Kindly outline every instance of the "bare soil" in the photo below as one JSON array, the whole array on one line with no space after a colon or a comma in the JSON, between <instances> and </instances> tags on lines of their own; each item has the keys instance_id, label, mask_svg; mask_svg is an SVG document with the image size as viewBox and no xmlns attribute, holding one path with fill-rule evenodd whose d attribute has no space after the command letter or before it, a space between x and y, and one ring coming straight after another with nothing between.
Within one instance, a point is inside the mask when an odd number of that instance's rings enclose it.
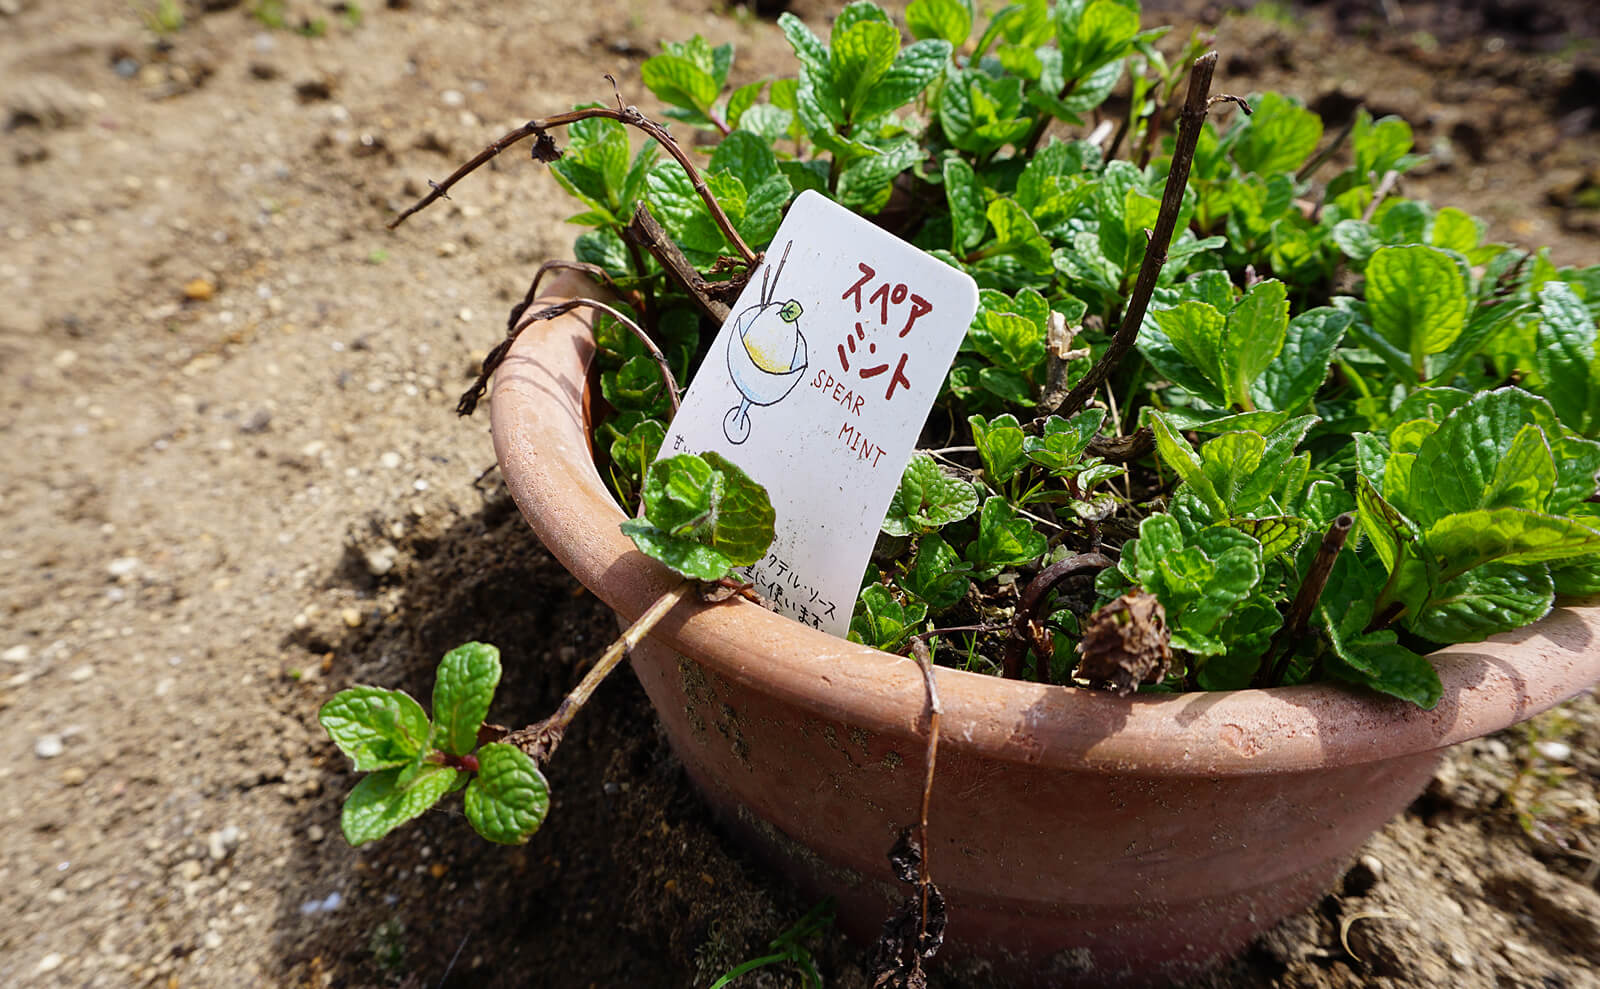
<instances>
[{"instance_id":1,"label":"bare soil","mask_svg":"<svg viewBox=\"0 0 1600 989\"><path fill-rule=\"evenodd\" d=\"M494 715L516 725L545 714L615 625L532 538L492 474L486 422L449 411L539 259L567 254L573 233L551 178L521 154L498 163L392 235L382 228L392 211L500 132L531 116L610 96L605 71L647 109L637 67L659 41L700 33L738 45L740 82L790 65L777 29L741 9L695 0L554 5L434 0L371 2L353 25L333 5L290 0L289 27L324 17L322 38L266 27L238 0L188 0L183 29L158 38L138 16L156 0L0 0L0 753L0 984L11 986L705 986L783 931L811 906L716 834L663 743L637 684L618 676L578 722L550 769L556 804L545 831L523 849L487 846L450 810L431 813L400 836L353 851L338 837L338 806L355 779L314 723L316 707L342 685L374 681L426 695L438 655L469 638L498 643L509 668ZM1600 705L1591 694L1519 730L1457 749L1424 797L1371 841L1340 886L1202 986L1585 986L1599 981ZM1165 12L1179 29L1213 32L1224 55L1220 90L1288 89L1340 122L1358 104L1408 115L1435 161L1405 189L1485 215L1495 237L1549 246L1557 263L1599 262L1596 9L1584 0L1276 5L1266 19L1187 1ZM830 932L811 945L828 986L863 986L862 950ZM740 985L799 986L797 969L777 965ZM827 11L812 2L794 8L823 31Z\"/></svg>"}]
</instances>

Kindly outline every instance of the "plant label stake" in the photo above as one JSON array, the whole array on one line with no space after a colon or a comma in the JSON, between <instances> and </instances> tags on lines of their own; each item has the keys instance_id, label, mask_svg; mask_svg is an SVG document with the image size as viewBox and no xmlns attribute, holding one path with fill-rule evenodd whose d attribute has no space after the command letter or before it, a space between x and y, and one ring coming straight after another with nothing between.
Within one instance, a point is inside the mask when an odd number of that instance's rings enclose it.
<instances>
[{"instance_id":1,"label":"plant label stake","mask_svg":"<svg viewBox=\"0 0 1600 989\"><path fill-rule=\"evenodd\" d=\"M768 492L777 515L776 536L766 556L743 573L784 615L837 635L845 635L876 534L916 441L978 305L974 280L813 191L800 194L778 230L758 278L753 272L670 427L660 455L717 452L736 462Z\"/></svg>"}]
</instances>

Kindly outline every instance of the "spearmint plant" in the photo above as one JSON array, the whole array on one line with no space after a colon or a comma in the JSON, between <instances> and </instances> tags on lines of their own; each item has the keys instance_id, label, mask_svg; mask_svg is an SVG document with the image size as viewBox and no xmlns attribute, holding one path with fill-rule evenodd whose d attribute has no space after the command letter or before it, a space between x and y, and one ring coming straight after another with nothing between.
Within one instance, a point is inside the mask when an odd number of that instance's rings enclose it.
<instances>
[{"instance_id":1,"label":"spearmint plant","mask_svg":"<svg viewBox=\"0 0 1600 989\"><path fill-rule=\"evenodd\" d=\"M944 663L1070 683L1088 632L1142 615L1163 656L1140 667L1144 690L1231 689L1334 678L1431 707L1441 695L1427 652L1522 626L1546 614L1558 595L1600 592L1600 371L1596 350L1600 267L1557 268L1544 253L1486 239L1486 224L1462 210L1406 198L1403 177L1422 160L1406 122L1361 111L1340 134L1289 96L1255 93L1242 110L1212 107L1209 61L1194 41L1141 27L1137 0L1026 0L981 18L971 0L913 0L899 22L870 1L846 5L824 39L792 14L778 19L796 61L770 79L741 76L731 46L668 44L642 68L645 85L709 150L696 158L635 108L594 108L532 121L496 145L526 136L581 204L576 255L622 299L617 315L642 321L676 375L685 375L796 193L813 188L885 226L979 282L980 305L887 515L850 636L887 650L929 641ZM597 318L601 390L613 413L596 427L600 465L625 505L650 491L643 472L664 437L671 391L642 340L609 315ZM630 127L657 143L634 152ZM548 131L571 123L561 148Z\"/></svg>"}]
</instances>

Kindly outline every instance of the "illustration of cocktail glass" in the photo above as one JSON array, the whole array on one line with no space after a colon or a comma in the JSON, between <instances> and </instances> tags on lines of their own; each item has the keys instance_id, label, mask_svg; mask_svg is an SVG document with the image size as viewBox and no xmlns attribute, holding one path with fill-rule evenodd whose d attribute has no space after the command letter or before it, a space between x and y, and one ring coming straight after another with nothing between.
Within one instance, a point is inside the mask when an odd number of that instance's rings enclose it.
<instances>
[{"instance_id":1,"label":"illustration of cocktail glass","mask_svg":"<svg viewBox=\"0 0 1600 989\"><path fill-rule=\"evenodd\" d=\"M748 439L751 429L749 410L751 406L771 406L786 397L798 383L808 366L807 344L798 324L803 308L796 299L781 303L770 301L776 290L777 277L773 277L770 286L764 272L762 302L743 310L736 319L727 350L727 363L731 379L741 396L741 403L728 411L723 420L724 434L732 444L741 444ZM776 274L780 275L788 253L787 245Z\"/></svg>"}]
</instances>

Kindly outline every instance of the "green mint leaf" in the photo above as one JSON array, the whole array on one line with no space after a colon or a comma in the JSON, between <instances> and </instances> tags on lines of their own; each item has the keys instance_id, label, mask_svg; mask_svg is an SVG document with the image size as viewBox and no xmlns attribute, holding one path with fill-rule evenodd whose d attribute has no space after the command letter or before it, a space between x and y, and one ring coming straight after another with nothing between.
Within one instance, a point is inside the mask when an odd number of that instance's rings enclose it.
<instances>
[{"instance_id":1,"label":"green mint leaf","mask_svg":"<svg viewBox=\"0 0 1600 989\"><path fill-rule=\"evenodd\" d=\"M340 691L320 708L318 720L333 741L353 761L355 770L368 771L401 766L422 754L427 747L430 730L428 719L420 704L404 692L368 686L359 686Z\"/></svg>"},{"instance_id":2,"label":"green mint leaf","mask_svg":"<svg viewBox=\"0 0 1600 989\"><path fill-rule=\"evenodd\" d=\"M979 579L989 579L1006 567L1023 565L1037 560L1046 551L1047 539L1043 534L1036 531L1029 520L1018 515L1004 497L995 496L985 500L980 516L977 537L967 549L966 558L973 566Z\"/></svg>"},{"instance_id":3,"label":"green mint leaf","mask_svg":"<svg viewBox=\"0 0 1600 989\"><path fill-rule=\"evenodd\" d=\"M855 160L840 173L835 199L842 205L859 213L870 215L880 212L888 202L896 176L922 161L923 153L914 141L908 139L897 142L875 154Z\"/></svg>"},{"instance_id":4,"label":"green mint leaf","mask_svg":"<svg viewBox=\"0 0 1600 989\"><path fill-rule=\"evenodd\" d=\"M905 9L906 26L915 39L941 39L958 48L966 41L971 32L975 18L974 0L914 0Z\"/></svg>"},{"instance_id":5,"label":"green mint leaf","mask_svg":"<svg viewBox=\"0 0 1600 989\"><path fill-rule=\"evenodd\" d=\"M1295 447L1318 420L1316 416L1303 416L1286 421L1263 434L1264 444L1257 465L1251 473L1236 480L1230 498L1230 504L1235 514L1250 513L1265 505L1276 490L1295 493L1295 489L1284 485L1285 480L1292 474L1290 467Z\"/></svg>"},{"instance_id":6,"label":"green mint leaf","mask_svg":"<svg viewBox=\"0 0 1600 989\"><path fill-rule=\"evenodd\" d=\"M500 679L501 669L498 649L491 645L471 641L452 650L443 657L437 671L433 697L434 737L436 744L446 752L455 755L467 755L476 748L478 731L483 722Z\"/></svg>"},{"instance_id":7,"label":"green mint leaf","mask_svg":"<svg viewBox=\"0 0 1600 989\"><path fill-rule=\"evenodd\" d=\"M1537 423L1539 411L1549 419L1549 405L1513 387L1475 395L1470 401L1448 414L1440 425L1419 443L1406 498L1400 504L1424 527L1448 514L1482 508L1499 464L1507 457L1527 423ZM1393 500L1396 496L1386 482L1384 492ZM1543 507L1530 500L1521 507ZM1588 482L1592 493L1593 479Z\"/></svg>"},{"instance_id":8,"label":"green mint leaf","mask_svg":"<svg viewBox=\"0 0 1600 989\"><path fill-rule=\"evenodd\" d=\"M1136 7L1130 7L1116 0L1094 0L1086 5L1079 3L1062 3L1056 9L1056 29L1058 46L1062 54L1064 77L1074 79L1084 76L1129 53L1139 29L1139 13Z\"/></svg>"},{"instance_id":9,"label":"green mint leaf","mask_svg":"<svg viewBox=\"0 0 1600 989\"><path fill-rule=\"evenodd\" d=\"M630 503L650 464L656 459L665 436L665 425L657 419L644 419L631 427L628 432L614 440L610 446L609 453L615 470L624 483L619 490L623 503Z\"/></svg>"},{"instance_id":10,"label":"green mint leaf","mask_svg":"<svg viewBox=\"0 0 1600 989\"><path fill-rule=\"evenodd\" d=\"M886 651L896 650L926 618L927 607L918 601L904 605L882 584L874 583L868 585L859 596L855 613L852 617L849 639Z\"/></svg>"},{"instance_id":11,"label":"green mint leaf","mask_svg":"<svg viewBox=\"0 0 1600 989\"><path fill-rule=\"evenodd\" d=\"M946 198L952 221L952 251L961 255L981 243L987 230L987 221L984 202L972 166L961 157L946 158L942 168Z\"/></svg>"},{"instance_id":12,"label":"green mint leaf","mask_svg":"<svg viewBox=\"0 0 1600 989\"><path fill-rule=\"evenodd\" d=\"M1509 564L1524 564L1560 560L1600 552L1600 532L1575 520L1516 508L1496 508L1459 512L1440 519L1423 531L1423 543L1435 562L1440 581L1444 582L1485 563L1497 561Z\"/></svg>"},{"instance_id":13,"label":"green mint leaf","mask_svg":"<svg viewBox=\"0 0 1600 989\"><path fill-rule=\"evenodd\" d=\"M1010 404L1026 406L1034 402L1032 389L1024 378L1016 372L998 367L983 367L978 371L977 382L984 390Z\"/></svg>"},{"instance_id":14,"label":"green mint leaf","mask_svg":"<svg viewBox=\"0 0 1600 989\"><path fill-rule=\"evenodd\" d=\"M976 414L967 419L973 431L974 442L984 467L985 478L993 486L1004 484L1017 474L1026 461L1024 450L1024 434L1016 417L1008 413L990 420Z\"/></svg>"},{"instance_id":15,"label":"green mint leaf","mask_svg":"<svg viewBox=\"0 0 1600 989\"><path fill-rule=\"evenodd\" d=\"M1401 198L1392 198L1384 201L1374 214L1378 235L1385 244L1394 245L1420 244L1426 240L1425 233L1429 224L1430 211L1424 204Z\"/></svg>"},{"instance_id":16,"label":"green mint leaf","mask_svg":"<svg viewBox=\"0 0 1600 989\"><path fill-rule=\"evenodd\" d=\"M1357 482L1358 523L1387 571L1393 573L1401 558L1411 552L1409 548L1418 538L1415 524L1380 495L1367 475L1359 474Z\"/></svg>"},{"instance_id":17,"label":"green mint leaf","mask_svg":"<svg viewBox=\"0 0 1600 989\"><path fill-rule=\"evenodd\" d=\"M734 464L715 452L704 454L705 461L721 476L721 497L711 541L712 547L722 553L736 566L750 565L760 560L773 540L775 513L765 489Z\"/></svg>"},{"instance_id":18,"label":"green mint leaf","mask_svg":"<svg viewBox=\"0 0 1600 989\"><path fill-rule=\"evenodd\" d=\"M1028 459L1057 475L1073 470L1080 464L1084 452L1103 424L1106 414L1104 409L1086 409L1067 419L1052 415L1046 419L1042 435L1025 437L1024 452Z\"/></svg>"},{"instance_id":19,"label":"green mint leaf","mask_svg":"<svg viewBox=\"0 0 1600 989\"><path fill-rule=\"evenodd\" d=\"M1256 674L1277 630L1282 627L1283 617L1269 599L1257 593L1232 611L1220 629L1218 638L1230 645L1222 654L1201 657L1195 676L1204 690L1235 690L1249 687Z\"/></svg>"},{"instance_id":20,"label":"green mint leaf","mask_svg":"<svg viewBox=\"0 0 1600 989\"><path fill-rule=\"evenodd\" d=\"M1343 338L1353 318L1351 313L1329 307L1319 307L1301 313L1289 321L1278 355L1250 385L1250 395L1256 407L1293 412L1308 404L1327 376L1334 352Z\"/></svg>"},{"instance_id":21,"label":"green mint leaf","mask_svg":"<svg viewBox=\"0 0 1600 989\"><path fill-rule=\"evenodd\" d=\"M1346 219L1338 222L1332 227L1329 236L1344 255L1353 263L1353 267L1359 270L1365 267L1374 252L1384 245L1374 224L1357 219Z\"/></svg>"},{"instance_id":22,"label":"green mint leaf","mask_svg":"<svg viewBox=\"0 0 1600 989\"><path fill-rule=\"evenodd\" d=\"M1563 282L1550 281L1538 291L1540 319L1535 365L1543 382L1542 392L1564 424L1581 434L1592 435L1600 431L1600 367L1596 361L1596 319L1588 311L1571 286Z\"/></svg>"},{"instance_id":23,"label":"green mint leaf","mask_svg":"<svg viewBox=\"0 0 1600 989\"><path fill-rule=\"evenodd\" d=\"M1306 519L1292 516L1272 516L1261 518L1237 518L1226 520L1223 524L1252 537L1261 545L1261 555L1263 559L1270 559L1293 550L1299 545L1311 525Z\"/></svg>"},{"instance_id":24,"label":"green mint leaf","mask_svg":"<svg viewBox=\"0 0 1600 989\"><path fill-rule=\"evenodd\" d=\"M419 816L435 804L457 782L457 769L428 764L405 788L398 784L401 769L393 768L370 774L362 779L347 797L341 812L341 828L348 843L354 846L381 838L400 825Z\"/></svg>"},{"instance_id":25,"label":"green mint leaf","mask_svg":"<svg viewBox=\"0 0 1600 989\"><path fill-rule=\"evenodd\" d=\"M651 524L666 531L685 534L697 529L708 528L714 523L714 511L722 497L723 479L706 459L688 453L658 461L651 465L646 475L644 487L645 517Z\"/></svg>"},{"instance_id":26,"label":"green mint leaf","mask_svg":"<svg viewBox=\"0 0 1600 989\"><path fill-rule=\"evenodd\" d=\"M782 172L765 177L750 192L745 204L744 215L736 223L736 228L747 241L758 247L765 247L775 234L783 218L783 211L795 194L795 190L787 177Z\"/></svg>"},{"instance_id":27,"label":"green mint leaf","mask_svg":"<svg viewBox=\"0 0 1600 989\"><path fill-rule=\"evenodd\" d=\"M758 103L740 114L738 125L740 131L754 134L769 144L774 143L782 138L792 136L797 126L797 120L795 112L769 103ZM794 162L786 162L781 164L801 164Z\"/></svg>"},{"instance_id":28,"label":"green mint leaf","mask_svg":"<svg viewBox=\"0 0 1600 989\"><path fill-rule=\"evenodd\" d=\"M953 66L948 70L939 101L939 121L946 138L958 149L981 156L1026 137L1033 125L1030 119L1020 117L1023 104L1021 79L1014 77L996 79L977 69L956 70Z\"/></svg>"},{"instance_id":29,"label":"green mint leaf","mask_svg":"<svg viewBox=\"0 0 1600 989\"><path fill-rule=\"evenodd\" d=\"M1182 551L1184 544L1183 535L1178 520L1171 515L1157 514L1148 516L1140 523L1139 536L1126 544L1120 558L1119 569L1130 582L1148 587L1160 576L1159 562L1163 559L1171 557Z\"/></svg>"},{"instance_id":30,"label":"green mint leaf","mask_svg":"<svg viewBox=\"0 0 1600 989\"><path fill-rule=\"evenodd\" d=\"M1540 511L1546 508L1557 477L1556 465L1543 432L1539 427L1530 423L1519 430L1505 454L1493 467L1493 474L1481 500L1484 508L1512 507Z\"/></svg>"},{"instance_id":31,"label":"green mint leaf","mask_svg":"<svg viewBox=\"0 0 1600 989\"><path fill-rule=\"evenodd\" d=\"M1467 254L1479 246L1486 228L1483 221L1455 207L1447 207L1440 210L1434 215L1428 237L1428 243L1435 247Z\"/></svg>"},{"instance_id":32,"label":"green mint leaf","mask_svg":"<svg viewBox=\"0 0 1600 989\"><path fill-rule=\"evenodd\" d=\"M924 536L920 541L911 566L899 583L909 593L925 603L931 612L940 612L952 607L964 598L970 585L969 568L961 559L957 551L937 533Z\"/></svg>"},{"instance_id":33,"label":"green mint leaf","mask_svg":"<svg viewBox=\"0 0 1600 989\"><path fill-rule=\"evenodd\" d=\"M1382 176L1389 171L1404 172L1422 159L1410 154L1413 143L1413 133L1409 124L1397 117L1385 117L1375 122L1364 108L1358 110L1356 123L1352 131L1351 144L1354 157L1353 175L1362 183L1380 181Z\"/></svg>"},{"instance_id":34,"label":"green mint leaf","mask_svg":"<svg viewBox=\"0 0 1600 989\"><path fill-rule=\"evenodd\" d=\"M601 376L601 391L607 401L620 411L637 411L650 412L659 408L665 400L665 390L659 367L651 357L641 355L629 358L618 370L603 372Z\"/></svg>"},{"instance_id":35,"label":"green mint leaf","mask_svg":"<svg viewBox=\"0 0 1600 989\"><path fill-rule=\"evenodd\" d=\"M1012 198L1000 198L989 204L985 215L996 232L996 242L984 252L989 255L1004 255L1015 257L1027 270L1038 273L1048 273L1054 269L1050 242L1043 236L1033 218Z\"/></svg>"},{"instance_id":36,"label":"green mint leaf","mask_svg":"<svg viewBox=\"0 0 1600 989\"><path fill-rule=\"evenodd\" d=\"M1252 431L1233 431L1220 434L1207 441L1199 450L1202 473L1221 499L1225 509L1225 517L1237 514L1239 509L1237 501L1239 491L1248 480L1257 474L1266 445L1264 436Z\"/></svg>"},{"instance_id":37,"label":"green mint leaf","mask_svg":"<svg viewBox=\"0 0 1600 989\"><path fill-rule=\"evenodd\" d=\"M561 158L549 164L552 173L563 188L591 209L598 218L587 221L590 225L620 223L619 214L625 206L621 194L627 182L629 167L629 149L626 127L617 121L601 118L590 118L573 123L568 129L568 145Z\"/></svg>"},{"instance_id":38,"label":"green mint leaf","mask_svg":"<svg viewBox=\"0 0 1600 989\"><path fill-rule=\"evenodd\" d=\"M478 754L479 770L468 786L464 798L464 811L471 825L484 839L501 844L518 845L525 843L541 826L549 810L549 787L538 767L529 756L513 745L497 742L484 745Z\"/></svg>"},{"instance_id":39,"label":"green mint leaf","mask_svg":"<svg viewBox=\"0 0 1600 989\"><path fill-rule=\"evenodd\" d=\"M1203 469L1200 457L1184 437L1172 427L1162 413L1152 411L1149 416L1156 443L1157 451L1161 458L1194 492L1212 513L1213 517L1219 519L1228 517L1227 504Z\"/></svg>"},{"instance_id":40,"label":"green mint leaf","mask_svg":"<svg viewBox=\"0 0 1600 989\"><path fill-rule=\"evenodd\" d=\"M1034 371L1045 358L1048 329L1045 323L1015 312L986 310L976 316L968 333L968 343L982 356L1004 370L1024 376Z\"/></svg>"},{"instance_id":41,"label":"green mint leaf","mask_svg":"<svg viewBox=\"0 0 1600 989\"><path fill-rule=\"evenodd\" d=\"M726 118L725 122L728 126L736 129L741 127L745 113L758 104L761 93L770 81L763 79L743 85L735 89L729 97L725 112Z\"/></svg>"},{"instance_id":42,"label":"green mint leaf","mask_svg":"<svg viewBox=\"0 0 1600 989\"><path fill-rule=\"evenodd\" d=\"M1248 535L1231 529L1213 527L1198 533L1195 544L1155 563L1160 576L1152 589L1168 612L1173 645L1201 655L1218 655L1228 647L1216 634L1237 605L1251 596L1263 574L1260 545Z\"/></svg>"},{"instance_id":43,"label":"green mint leaf","mask_svg":"<svg viewBox=\"0 0 1600 989\"><path fill-rule=\"evenodd\" d=\"M749 189L755 188L764 180L779 174L778 160L770 145L748 131L733 131L718 144L706 166L707 173L726 172L735 176Z\"/></svg>"},{"instance_id":44,"label":"green mint leaf","mask_svg":"<svg viewBox=\"0 0 1600 989\"><path fill-rule=\"evenodd\" d=\"M941 40L922 40L909 46L900 52L884 76L869 90L857 110L856 117L860 120L870 120L910 103L918 97L932 81L940 77L949 63L952 53L951 43Z\"/></svg>"},{"instance_id":45,"label":"green mint leaf","mask_svg":"<svg viewBox=\"0 0 1600 989\"><path fill-rule=\"evenodd\" d=\"M626 245L616 233L609 229L586 232L577 238L574 249L576 260L598 266L614 277L629 277L634 274Z\"/></svg>"},{"instance_id":46,"label":"green mint leaf","mask_svg":"<svg viewBox=\"0 0 1600 989\"><path fill-rule=\"evenodd\" d=\"M641 80L664 103L688 112L679 117L696 123L710 123L710 110L720 91L720 84L706 69L685 57L662 53L647 59L641 67Z\"/></svg>"},{"instance_id":47,"label":"green mint leaf","mask_svg":"<svg viewBox=\"0 0 1600 989\"><path fill-rule=\"evenodd\" d=\"M1114 160L1106 165L1095 200L1098 219L1098 234L1101 250L1105 257L1119 269L1119 279L1129 270L1131 258L1136 265L1143 254L1144 240L1138 226L1141 221L1153 222L1154 214L1149 211L1148 197L1143 190L1143 177L1138 168L1128 161Z\"/></svg>"},{"instance_id":48,"label":"green mint leaf","mask_svg":"<svg viewBox=\"0 0 1600 989\"><path fill-rule=\"evenodd\" d=\"M1541 564L1523 565L1488 564L1461 575L1448 583L1432 596L1421 612L1407 622L1407 629L1424 638L1443 644L1480 641L1495 633L1517 629L1536 621L1548 613L1554 601L1555 587L1548 567Z\"/></svg>"},{"instance_id":49,"label":"green mint leaf","mask_svg":"<svg viewBox=\"0 0 1600 989\"><path fill-rule=\"evenodd\" d=\"M842 9L833 23L833 31L835 35L848 31L862 23L875 23L888 25L893 24L887 12L872 0L854 0Z\"/></svg>"},{"instance_id":50,"label":"green mint leaf","mask_svg":"<svg viewBox=\"0 0 1600 989\"><path fill-rule=\"evenodd\" d=\"M1136 342L1138 350L1162 376L1210 404L1221 406L1226 404L1222 387L1223 375L1221 356L1226 319L1224 314L1208 303L1190 300L1171 308L1155 310L1148 313Z\"/></svg>"},{"instance_id":51,"label":"green mint leaf","mask_svg":"<svg viewBox=\"0 0 1600 989\"><path fill-rule=\"evenodd\" d=\"M1291 102L1288 98L1277 93L1268 93L1253 103L1254 112L1242 127L1242 133L1231 149L1232 157L1242 170L1265 176L1297 169L1317 147L1323 132L1322 120L1315 113Z\"/></svg>"},{"instance_id":52,"label":"green mint leaf","mask_svg":"<svg viewBox=\"0 0 1600 989\"><path fill-rule=\"evenodd\" d=\"M930 532L943 526L968 517L979 508L976 489L969 482L946 474L927 453L914 453L910 458L899 485L892 497L888 513L882 525L884 532L899 536Z\"/></svg>"},{"instance_id":53,"label":"green mint leaf","mask_svg":"<svg viewBox=\"0 0 1600 989\"><path fill-rule=\"evenodd\" d=\"M696 191L692 181L675 161L661 161L651 168L646 179L648 199L653 211L664 228L692 258L697 254L710 258L723 251L726 245L724 236L712 218L705 203ZM707 187L722 200L721 193L732 184L743 185L728 172L707 176ZM741 193L738 197L740 210L745 196ZM723 201L725 210L735 204Z\"/></svg>"},{"instance_id":54,"label":"green mint leaf","mask_svg":"<svg viewBox=\"0 0 1600 989\"><path fill-rule=\"evenodd\" d=\"M830 64L835 89L841 99L845 117L850 121L866 116L860 112L871 96L873 88L883 81L900 50L900 35L895 27L885 21L866 19L847 24L842 14L830 38ZM861 5L853 4L848 10Z\"/></svg>"},{"instance_id":55,"label":"green mint leaf","mask_svg":"<svg viewBox=\"0 0 1600 989\"><path fill-rule=\"evenodd\" d=\"M1600 593L1600 556L1591 556L1568 563L1550 564L1550 570L1556 593L1565 596L1584 596Z\"/></svg>"},{"instance_id":56,"label":"green mint leaf","mask_svg":"<svg viewBox=\"0 0 1600 989\"><path fill-rule=\"evenodd\" d=\"M1397 643L1398 636L1392 629L1386 629L1364 634L1351 634L1341 630L1336 616L1330 614L1326 604L1318 608L1333 654L1325 659L1325 664L1330 674L1340 679L1405 700L1425 709L1433 708L1442 696L1442 687L1437 674L1425 658Z\"/></svg>"},{"instance_id":57,"label":"green mint leaf","mask_svg":"<svg viewBox=\"0 0 1600 989\"><path fill-rule=\"evenodd\" d=\"M1286 337L1288 322L1287 288L1281 281L1270 279L1259 282L1250 289L1227 317L1226 345L1220 348L1220 364L1227 404L1249 409L1251 387L1281 351Z\"/></svg>"},{"instance_id":58,"label":"green mint leaf","mask_svg":"<svg viewBox=\"0 0 1600 989\"><path fill-rule=\"evenodd\" d=\"M827 80L831 82L831 63L828 49L798 17L786 11L778 17L777 23L788 41L803 69L822 74Z\"/></svg>"},{"instance_id":59,"label":"green mint leaf","mask_svg":"<svg viewBox=\"0 0 1600 989\"><path fill-rule=\"evenodd\" d=\"M710 547L686 537L669 532L642 520L632 519L622 522L620 527L642 553L660 562L684 577L704 581L719 580L731 571L733 564L727 556Z\"/></svg>"},{"instance_id":60,"label":"green mint leaf","mask_svg":"<svg viewBox=\"0 0 1600 989\"><path fill-rule=\"evenodd\" d=\"M1508 299L1482 303L1470 309L1466 325L1455 341L1445 350L1429 361L1430 384L1454 380L1473 359L1480 357L1486 345L1496 338L1509 339L1513 334L1533 337L1538 329L1531 321L1525 324L1521 322L1523 317L1533 310L1532 303ZM1530 339L1522 353L1532 352L1537 345Z\"/></svg>"},{"instance_id":61,"label":"green mint leaf","mask_svg":"<svg viewBox=\"0 0 1600 989\"><path fill-rule=\"evenodd\" d=\"M1387 342L1410 355L1412 367L1422 372L1424 356L1445 351L1460 335L1466 323L1468 303L1465 281L1456 261L1442 251L1422 245L1383 248L1374 253L1367 266L1367 296L1375 332Z\"/></svg>"}]
</instances>

